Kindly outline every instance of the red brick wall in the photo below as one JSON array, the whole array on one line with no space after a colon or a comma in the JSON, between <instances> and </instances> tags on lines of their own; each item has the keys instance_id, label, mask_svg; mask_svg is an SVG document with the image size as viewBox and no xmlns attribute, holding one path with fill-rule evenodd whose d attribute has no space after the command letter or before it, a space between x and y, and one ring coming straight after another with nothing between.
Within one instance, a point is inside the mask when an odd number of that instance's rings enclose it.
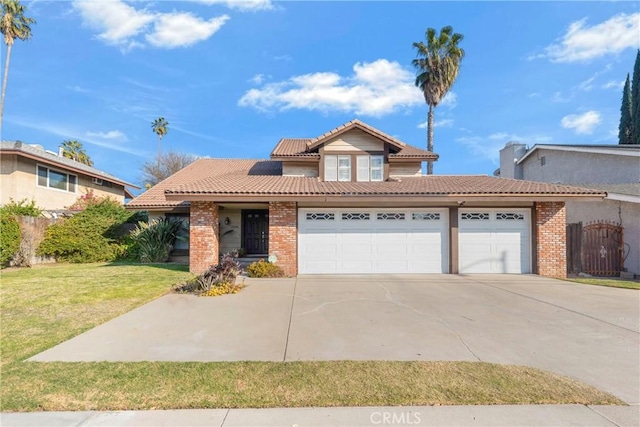
<instances>
[{"instance_id":1,"label":"red brick wall","mask_svg":"<svg viewBox=\"0 0 640 427\"><path fill-rule=\"evenodd\" d=\"M567 269L566 264L566 211L564 202L538 202L535 204L536 218L537 256L537 273L542 276L554 278L565 278Z\"/></svg>"},{"instance_id":2,"label":"red brick wall","mask_svg":"<svg viewBox=\"0 0 640 427\"><path fill-rule=\"evenodd\" d=\"M197 202L195 201L190 203L190 241L189 245L190 265L190 272L197 274L201 273L207 269L210 265L218 264L219 252L218 230L219 224L218 206L212 202Z\"/></svg>"},{"instance_id":3,"label":"red brick wall","mask_svg":"<svg viewBox=\"0 0 640 427\"><path fill-rule=\"evenodd\" d=\"M297 206L295 202L269 202L269 255L276 255L277 259L277 264L284 270L287 275L293 276L297 275Z\"/></svg>"}]
</instances>

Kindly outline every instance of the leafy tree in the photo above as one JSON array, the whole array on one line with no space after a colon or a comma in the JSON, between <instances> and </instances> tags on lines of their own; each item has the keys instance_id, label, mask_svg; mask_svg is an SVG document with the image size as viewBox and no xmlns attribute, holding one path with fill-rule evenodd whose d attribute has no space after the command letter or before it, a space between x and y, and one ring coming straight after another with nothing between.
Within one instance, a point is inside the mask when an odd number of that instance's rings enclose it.
<instances>
[{"instance_id":1,"label":"leafy tree","mask_svg":"<svg viewBox=\"0 0 640 427\"><path fill-rule=\"evenodd\" d=\"M637 53L633 72L631 90L631 114L632 144L640 144L640 48Z\"/></svg>"},{"instance_id":2,"label":"leafy tree","mask_svg":"<svg viewBox=\"0 0 640 427\"><path fill-rule=\"evenodd\" d=\"M144 163L142 167L143 181L148 188L155 185L170 176L197 160L195 156L189 154L170 151L168 152L159 154L155 161L148 161Z\"/></svg>"},{"instance_id":3,"label":"leafy tree","mask_svg":"<svg viewBox=\"0 0 640 427\"><path fill-rule=\"evenodd\" d=\"M633 133L632 124L632 102L630 86L630 78L628 73L627 76L623 91L621 110L621 117L619 127L619 144L632 144Z\"/></svg>"},{"instance_id":4,"label":"leafy tree","mask_svg":"<svg viewBox=\"0 0 640 427\"><path fill-rule=\"evenodd\" d=\"M67 140L62 143L63 153L62 153L64 157L80 162L89 166L93 166L93 162L89 156L84 149L83 144L76 140Z\"/></svg>"},{"instance_id":5,"label":"leafy tree","mask_svg":"<svg viewBox=\"0 0 640 427\"><path fill-rule=\"evenodd\" d=\"M164 117L159 117L153 121L151 125L153 131L158 137L159 142L158 143L158 159L160 158L161 150L161 141L163 137L168 133L168 128L169 124Z\"/></svg>"},{"instance_id":6,"label":"leafy tree","mask_svg":"<svg viewBox=\"0 0 640 427\"><path fill-rule=\"evenodd\" d=\"M0 132L1 132L7 82L10 59L13 44L15 39L26 40L32 36L30 25L36 23L35 19L24 16L25 8L18 0L1 0L2 17L0 19L0 30L4 37L4 41L7 46L6 60L0 102Z\"/></svg>"},{"instance_id":7,"label":"leafy tree","mask_svg":"<svg viewBox=\"0 0 640 427\"><path fill-rule=\"evenodd\" d=\"M413 43L413 47L417 50L417 58L411 61L417 71L415 85L422 90L426 103L429 107L427 125L427 151L433 151L433 144L434 108L438 106L457 78L460 69L460 65L465 53L459 45L463 38L462 34L454 33L451 26L442 27L439 36L434 28L428 28L425 34L426 44L422 41ZM433 163L429 161L427 167L427 174L433 174Z\"/></svg>"}]
</instances>

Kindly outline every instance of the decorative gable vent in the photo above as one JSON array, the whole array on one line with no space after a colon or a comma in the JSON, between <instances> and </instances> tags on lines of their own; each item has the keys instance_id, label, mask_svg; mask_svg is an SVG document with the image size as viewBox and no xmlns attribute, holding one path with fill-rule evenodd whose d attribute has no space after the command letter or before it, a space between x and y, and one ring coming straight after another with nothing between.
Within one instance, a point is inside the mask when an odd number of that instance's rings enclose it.
<instances>
[{"instance_id":1,"label":"decorative gable vent","mask_svg":"<svg viewBox=\"0 0 640 427\"><path fill-rule=\"evenodd\" d=\"M97 185L103 185L103 180L99 178L95 178L95 176L92 180L93 183Z\"/></svg>"}]
</instances>

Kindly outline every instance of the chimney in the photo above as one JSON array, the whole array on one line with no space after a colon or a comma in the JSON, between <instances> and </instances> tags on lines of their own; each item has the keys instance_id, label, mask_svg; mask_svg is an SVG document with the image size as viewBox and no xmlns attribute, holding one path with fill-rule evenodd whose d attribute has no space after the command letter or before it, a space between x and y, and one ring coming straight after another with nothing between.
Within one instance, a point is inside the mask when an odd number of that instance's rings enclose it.
<instances>
[{"instance_id":1,"label":"chimney","mask_svg":"<svg viewBox=\"0 0 640 427\"><path fill-rule=\"evenodd\" d=\"M500 177L504 178L523 179L522 169L521 165L517 165L517 161L525 155L527 151L526 145L515 141L509 141L504 148L500 150Z\"/></svg>"},{"instance_id":2,"label":"chimney","mask_svg":"<svg viewBox=\"0 0 640 427\"><path fill-rule=\"evenodd\" d=\"M64 148L61 146L60 146L58 151L58 155L59 157L63 157Z\"/></svg>"}]
</instances>

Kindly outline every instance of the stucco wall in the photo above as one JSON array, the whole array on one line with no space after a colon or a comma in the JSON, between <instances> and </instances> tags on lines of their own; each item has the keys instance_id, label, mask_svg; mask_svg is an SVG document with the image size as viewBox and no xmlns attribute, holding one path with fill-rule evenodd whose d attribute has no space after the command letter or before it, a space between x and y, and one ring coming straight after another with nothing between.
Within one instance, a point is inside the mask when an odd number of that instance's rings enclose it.
<instances>
[{"instance_id":1,"label":"stucco wall","mask_svg":"<svg viewBox=\"0 0 640 427\"><path fill-rule=\"evenodd\" d=\"M92 189L95 195L99 197L108 196L124 204L124 186L114 184L111 188L94 184L91 177L82 174L72 173L78 177L78 181L75 193L46 187L37 186L36 168L38 163L34 160L18 157L16 162L16 155L3 155L0 169L2 182L1 187L0 204L8 203L10 199L17 201L24 199L35 200L37 205L46 210L62 209L73 204L77 198ZM63 168L50 167L50 169L66 172ZM47 164L41 165L49 168Z\"/></svg>"},{"instance_id":2,"label":"stucco wall","mask_svg":"<svg viewBox=\"0 0 640 427\"><path fill-rule=\"evenodd\" d=\"M522 163L523 169L523 179L528 180L545 182L578 183L599 183L606 184L619 183L640 182L640 157L627 157L610 155L538 149ZM542 165L542 157L544 157L544 165Z\"/></svg>"},{"instance_id":3,"label":"stucco wall","mask_svg":"<svg viewBox=\"0 0 640 427\"><path fill-rule=\"evenodd\" d=\"M225 209L227 208L219 210L220 234L220 253L223 254L237 250L242 247L241 238L241 210L237 209ZM228 225L224 223L226 218L229 218L229 223Z\"/></svg>"},{"instance_id":4,"label":"stucco wall","mask_svg":"<svg viewBox=\"0 0 640 427\"><path fill-rule=\"evenodd\" d=\"M415 176L420 176L422 173L422 164L419 162L415 163L393 163L389 164L389 175L392 177Z\"/></svg>"},{"instance_id":5,"label":"stucco wall","mask_svg":"<svg viewBox=\"0 0 640 427\"><path fill-rule=\"evenodd\" d=\"M567 211L567 223L575 223L580 222L585 223L596 220L606 220L610 221L621 222L624 228L624 242L629 245L629 254L625 261L625 266L627 270L637 275L640 275L640 204L610 200L605 200L596 202L584 202L570 201L566 203Z\"/></svg>"},{"instance_id":6,"label":"stucco wall","mask_svg":"<svg viewBox=\"0 0 640 427\"><path fill-rule=\"evenodd\" d=\"M282 174L285 176L296 176L319 177L318 163L305 163L283 162L282 165Z\"/></svg>"}]
</instances>

